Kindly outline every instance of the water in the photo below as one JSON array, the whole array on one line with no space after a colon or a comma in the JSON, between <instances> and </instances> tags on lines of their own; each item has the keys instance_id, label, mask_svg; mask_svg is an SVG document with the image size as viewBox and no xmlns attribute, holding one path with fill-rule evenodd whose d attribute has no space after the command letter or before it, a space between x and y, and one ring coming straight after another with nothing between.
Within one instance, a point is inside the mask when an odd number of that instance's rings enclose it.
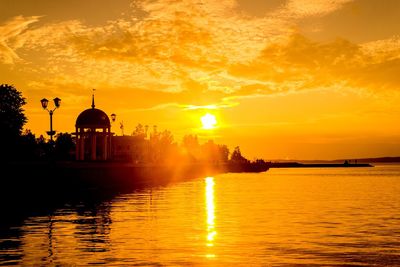
<instances>
[{"instance_id":1,"label":"water","mask_svg":"<svg viewBox=\"0 0 400 267\"><path fill-rule=\"evenodd\" d=\"M387 165L370 168L294 169L272 169L262 174L226 174L179 183L160 188L147 189L96 201L67 202L56 208L30 216L1 228L0 237L0 264L5 265L52 266L102 264L106 265L151 266L316 266L346 265L351 266L400 266L400 165Z\"/></svg>"}]
</instances>

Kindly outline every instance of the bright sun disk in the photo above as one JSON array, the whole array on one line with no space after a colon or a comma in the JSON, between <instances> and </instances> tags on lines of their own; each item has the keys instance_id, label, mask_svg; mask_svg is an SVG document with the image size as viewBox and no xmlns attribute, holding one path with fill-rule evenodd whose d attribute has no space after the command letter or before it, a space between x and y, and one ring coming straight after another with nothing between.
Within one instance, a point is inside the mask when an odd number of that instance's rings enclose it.
<instances>
[{"instance_id":1,"label":"bright sun disk","mask_svg":"<svg viewBox=\"0 0 400 267\"><path fill-rule=\"evenodd\" d=\"M203 126L202 128L205 129L213 129L217 123L216 118L214 115L208 113L201 117L201 122Z\"/></svg>"}]
</instances>

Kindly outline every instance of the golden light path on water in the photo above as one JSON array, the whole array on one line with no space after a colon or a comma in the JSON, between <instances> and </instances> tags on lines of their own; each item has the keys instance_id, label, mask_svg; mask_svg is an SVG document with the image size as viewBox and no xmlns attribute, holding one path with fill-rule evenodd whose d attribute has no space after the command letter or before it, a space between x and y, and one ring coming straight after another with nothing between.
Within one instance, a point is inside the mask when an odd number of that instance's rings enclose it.
<instances>
[{"instance_id":1,"label":"golden light path on water","mask_svg":"<svg viewBox=\"0 0 400 267\"><path fill-rule=\"evenodd\" d=\"M214 258L216 254L212 253L212 248L214 244L215 237L217 233L215 229L215 212L214 191L214 178L212 177L209 177L205 178L205 185L206 183L205 193L207 220L207 227L206 246L209 247L208 253L206 255L207 258Z\"/></svg>"}]
</instances>

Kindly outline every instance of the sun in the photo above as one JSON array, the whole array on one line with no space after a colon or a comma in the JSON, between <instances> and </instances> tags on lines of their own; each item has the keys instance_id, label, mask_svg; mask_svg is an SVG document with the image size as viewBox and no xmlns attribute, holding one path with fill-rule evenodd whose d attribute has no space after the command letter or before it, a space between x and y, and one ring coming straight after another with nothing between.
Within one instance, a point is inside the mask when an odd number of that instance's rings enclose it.
<instances>
[{"instance_id":1,"label":"sun","mask_svg":"<svg viewBox=\"0 0 400 267\"><path fill-rule=\"evenodd\" d=\"M203 127L201 128L206 129L211 129L215 128L215 127L217 123L216 118L214 115L208 113L206 114L200 118L201 122Z\"/></svg>"}]
</instances>

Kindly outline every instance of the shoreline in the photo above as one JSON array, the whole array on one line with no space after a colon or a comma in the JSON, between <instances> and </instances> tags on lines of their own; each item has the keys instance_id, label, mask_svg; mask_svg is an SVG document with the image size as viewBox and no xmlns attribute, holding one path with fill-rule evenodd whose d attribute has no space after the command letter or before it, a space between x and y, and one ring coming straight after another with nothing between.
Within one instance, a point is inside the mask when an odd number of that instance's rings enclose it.
<instances>
[{"instance_id":1,"label":"shoreline","mask_svg":"<svg viewBox=\"0 0 400 267\"><path fill-rule=\"evenodd\" d=\"M52 161L20 162L1 163L0 166L5 174L0 181L0 199L7 200L7 196L14 200L33 199L48 196L49 200L60 195L67 196L89 191L96 191L102 193L117 193L130 192L136 189L151 187L163 186L173 183L224 173L255 173L264 172L271 168L338 168L361 167L373 167L372 165L363 163L357 164L306 164L295 162L273 162L255 163L243 162L214 164L210 163L178 163L174 165L146 164L137 164L111 161L99 162Z\"/></svg>"},{"instance_id":2,"label":"shoreline","mask_svg":"<svg viewBox=\"0 0 400 267\"><path fill-rule=\"evenodd\" d=\"M144 165L116 162L104 162L45 161L41 162L14 162L0 164L4 174L0 181L0 210L5 214L11 214L11 217L18 217L20 213L30 213L31 211L51 209L72 201L74 202L84 200L94 202L121 194L142 190L165 186L176 183L228 172L263 172L269 169L265 166L260 166L248 163L244 164L193 164L161 165Z\"/></svg>"},{"instance_id":3,"label":"shoreline","mask_svg":"<svg viewBox=\"0 0 400 267\"><path fill-rule=\"evenodd\" d=\"M37 192L53 190L58 191L70 191L72 194L75 190L88 189L111 191L126 191L143 187L160 186L175 182L188 180L204 176L210 176L221 173L236 172L263 172L269 169L266 164L263 165L251 163L225 163L221 164L203 163L184 163L172 165L150 164L138 164L110 161L98 162L56 161L28 162L11 162L0 165L6 175L0 180L0 191L5 191L7 194L8 189L31 192L31 190L36 190Z\"/></svg>"}]
</instances>

